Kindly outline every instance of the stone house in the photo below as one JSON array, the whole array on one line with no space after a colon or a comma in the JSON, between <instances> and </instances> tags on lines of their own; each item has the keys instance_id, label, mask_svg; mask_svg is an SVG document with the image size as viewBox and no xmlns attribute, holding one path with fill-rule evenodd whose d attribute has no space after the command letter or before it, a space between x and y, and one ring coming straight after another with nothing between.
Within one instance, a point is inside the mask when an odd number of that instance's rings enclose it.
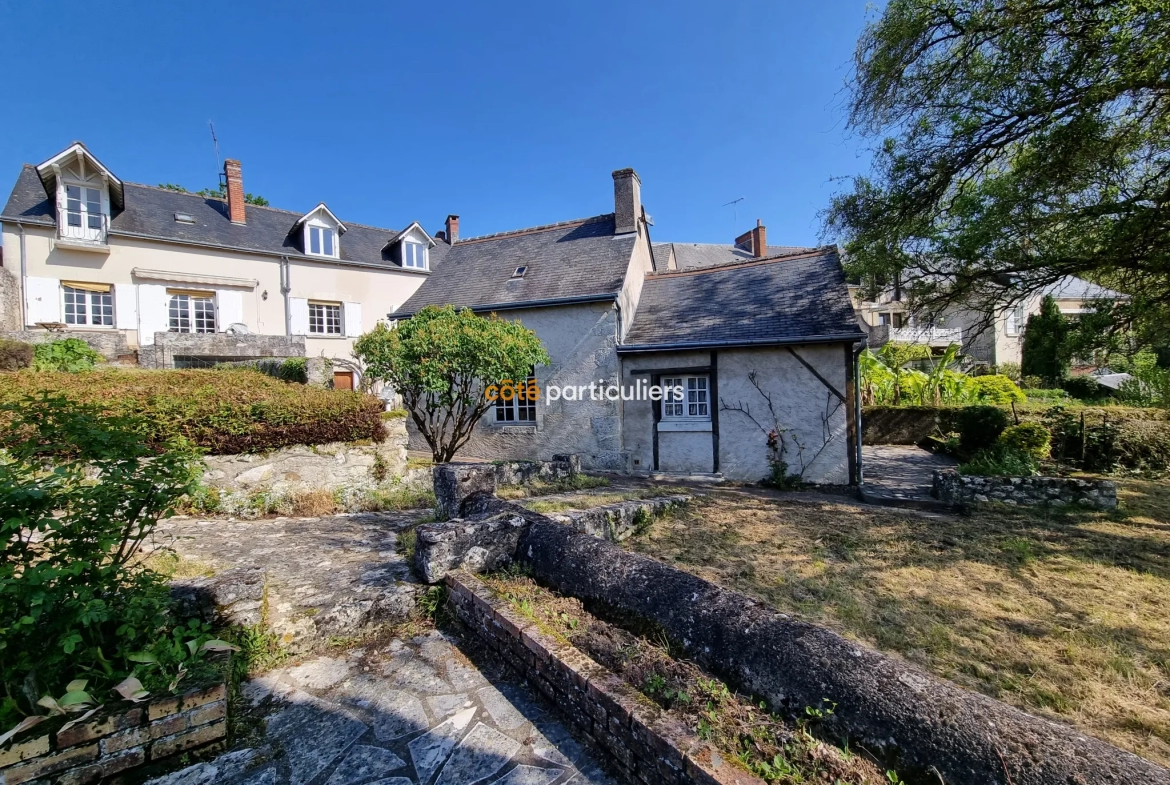
<instances>
[{"instance_id":1,"label":"stone house","mask_svg":"<svg viewBox=\"0 0 1170 785\"><path fill-rule=\"evenodd\" d=\"M992 365L1021 362L1024 335L1028 317L1039 312L1044 295L1052 295L1064 315L1074 318L1091 310L1093 301L1124 299L1126 295L1072 276L1067 276L1016 303L991 313L981 309L957 307L949 308L932 321L925 321L909 311L900 285L877 292L873 300L866 300L859 285L850 285L850 291L858 317L867 332L870 347L875 349L888 342L928 345L939 353L951 344L959 344L964 355L977 362Z\"/></svg>"},{"instance_id":2,"label":"stone house","mask_svg":"<svg viewBox=\"0 0 1170 785\"><path fill-rule=\"evenodd\" d=\"M407 319L425 306L449 304L520 321L538 334L549 352L551 364L533 370L543 394L538 401L498 401L477 428L463 455L491 459L550 459L554 454L577 453L584 468L641 474L702 475L755 482L769 476L776 460L811 483L857 483L860 469L855 360L864 335L855 318L836 248L768 247L762 224L726 246L652 242L638 175L629 169L614 172L614 212L594 217L467 239L450 226L432 252L433 273L389 320ZM682 389L679 399L653 399L652 388ZM420 434L411 432L411 448L426 448Z\"/></svg>"},{"instance_id":3,"label":"stone house","mask_svg":"<svg viewBox=\"0 0 1170 785\"><path fill-rule=\"evenodd\" d=\"M415 222L401 229L385 229L344 222L323 203L303 214L246 203L240 162L228 159L223 167L226 198L208 197L122 181L79 142L38 165L24 165L1 214L4 253L0 259L0 331L32 343L67 336L81 337L109 359L152 367L196 367L224 360L304 356L330 359L335 385L353 386L360 371L351 358L352 342L384 314L401 306L428 276L434 240Z\"/></svg>"}]
</instances>

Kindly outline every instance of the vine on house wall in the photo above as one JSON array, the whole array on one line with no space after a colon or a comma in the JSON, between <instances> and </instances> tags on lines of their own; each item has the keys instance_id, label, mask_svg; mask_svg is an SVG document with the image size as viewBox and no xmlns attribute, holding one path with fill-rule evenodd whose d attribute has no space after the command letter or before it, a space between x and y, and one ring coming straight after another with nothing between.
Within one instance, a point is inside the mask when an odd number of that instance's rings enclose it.
<instances>
[{"instance_id":1,"label":"vine on house wall","mask_svg":"<svg viewBox=\"0 0 1170 785\"><path fill-rule=\"evenodd\" d=\"M764 482L774 487L788 489L799 487L805 483L805 474L824 451L838 437L831 425L831 420L844 404L827 391L824 410L820 413L821 429L821 444L809 455L813 447L800 439L795 429L783 426L777 413L772 396L762 388L758 380L758 372L754 370L748 373L748 379L766 405L770 424L760 421L752 412L750 402L740 401L730 405L721 396L719 402L720 411L736 412L748 418L765 436L770 472ZM797 467L791 467L785 457L795 458Z\"/></svg>"}]
</instances>

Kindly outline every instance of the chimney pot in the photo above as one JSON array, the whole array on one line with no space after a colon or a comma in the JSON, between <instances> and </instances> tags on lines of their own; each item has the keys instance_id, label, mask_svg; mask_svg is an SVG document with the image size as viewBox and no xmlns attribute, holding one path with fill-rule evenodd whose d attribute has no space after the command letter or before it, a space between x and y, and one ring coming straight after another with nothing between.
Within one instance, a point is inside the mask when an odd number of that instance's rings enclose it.
<instances>
[{"instance_id":1,"label":"chimney pot","mask_svg":"<svg viewBox=\"0 0 1170 785\"><path fill-rule=\"evenodd\" d=\"M242 168L240 162L234 159L225 159L224 166L229 217L232 223L243 225L246 224L245 197L242 181Z\"/></svg>"},{"instance_id":2,"label":"chimney pot","mask_svg":"<svg viewBox=\"0 0 1170 785\"><path fill-rule=\"evenodd\" d=\"M613 171L615 206L615 235L637 231L638 226L637 222L643 213L640 198L640 179L632 167Z\"/></svg>"},{"instance_id":3,"label":"chimney pot","mask_svg":"<svg viewBox=\"0 0 1170 785\"><path fill-rule=\"evenodd\" d=\"M459 215L448 215L446 221L446 239L449 244L454 245L459 240Z\"/></svg>"}]
</instances>

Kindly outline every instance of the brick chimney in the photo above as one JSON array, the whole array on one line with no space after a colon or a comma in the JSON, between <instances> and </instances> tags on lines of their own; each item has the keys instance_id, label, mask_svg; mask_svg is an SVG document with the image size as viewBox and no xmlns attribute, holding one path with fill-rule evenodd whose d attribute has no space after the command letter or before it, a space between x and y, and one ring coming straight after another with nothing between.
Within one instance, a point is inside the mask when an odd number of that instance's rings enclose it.
<instances>
[{"instance_id":1,"label":"brick chimney","mask_svg":"<svg viewBox=\"0 0 1170 785\"><path fill-rule=\"evenodd\" d=\"M459 215L448 215L446 219L446 239L449 244L454 245L459 239Z\"/></svg>"},{"instance_id":2,"label":"brick chimney","mask_svg":"<svg viewBox=\"0 0 1170 785\"><path fill-rule=\"evenodd\" d=\"M615 235L637 231L637 221L642 212L640 197L640 179L632 167L613 171L615 206Z\"/></svg>"},{"instance_id":3,"label":"brick chimney","mask_svg":"<svg viewBox=\"0 0 1170 785\"><path fill-rule=\"evenodd\" d=\"M760 258L767 255L766 237L766 228L762 223L760 219L757 219L757 226L741 235L735 239L735 246L750 253L756 258Z\"/></svg>"},{"instance_id":4,"label":"brick chimney","mask_svg":"<svg viewBox=\"0 0 1170 785\"><path fill-rule=\"evenodd\" d=\"M242 225L246 223L245 202L245 194L242 181L242 170L240 162L234 159L225 159L224 169L226 184L228 211L231 222Z\"/></svg>"}]
</instances>

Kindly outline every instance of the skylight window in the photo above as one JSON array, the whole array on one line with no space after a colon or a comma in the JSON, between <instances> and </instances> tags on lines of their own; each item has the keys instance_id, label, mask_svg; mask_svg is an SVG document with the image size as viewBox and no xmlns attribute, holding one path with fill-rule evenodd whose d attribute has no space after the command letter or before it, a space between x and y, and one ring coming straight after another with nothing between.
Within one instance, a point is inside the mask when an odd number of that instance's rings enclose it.
<instances>
[{"instance_id":1,"label":"skylight window","mask_svg":"<svg viewBox=\"0 0 1170 785\"><path fill-rule=\"evenodd\" d=\"M192 215L184 213L175 213L174 218L176 222L187 224L194 224L195 222L194 218Z\"/></svg>"},{"instance_id":2,"label":"skylight window","mask_svg":"<svg viewBox=\"0 0 1170 785\"><path fill-rule=\"evenodd\" d=\"M523 278L527 272L528 266L519 266L515 268L515 269L511 277L515 279Z\"/></svg>"}]
</instances>

